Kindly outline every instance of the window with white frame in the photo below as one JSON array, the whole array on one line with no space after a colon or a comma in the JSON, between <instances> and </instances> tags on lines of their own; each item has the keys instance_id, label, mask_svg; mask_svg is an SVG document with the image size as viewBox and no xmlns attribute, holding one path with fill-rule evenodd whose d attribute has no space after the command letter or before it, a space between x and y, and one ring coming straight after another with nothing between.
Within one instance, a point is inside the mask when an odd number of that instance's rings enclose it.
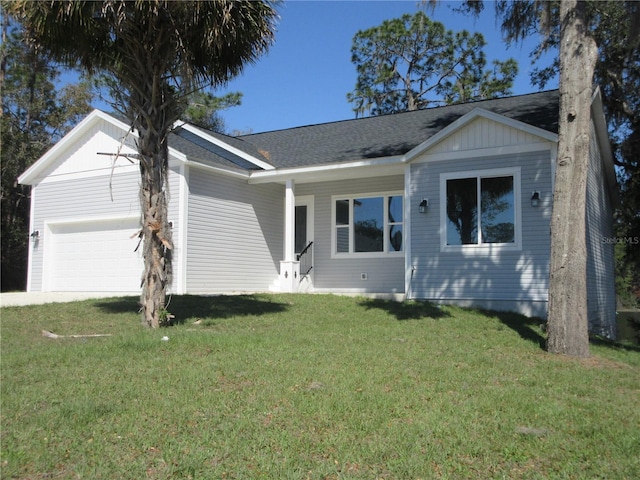
<instances>
[{"instance_id":1,"label":"window with white frame","mask_svg":"<svg viewBox=\"0 0 640 480\"><path fill-rule=\"evenodd\" d=\"M346 255L350 254L367 255L389 254L403 251L403 199L402 194L395 194L351 196L334 196L332 200L333 206L333 253L337 255Z\"/></svg>"},{"instance_id":2,"label":"window with white frame","mask_svg":"<svg viewBox=\"0 0 640 480\"><path fill-rule=\"evenodd\" d=\"M443 199L443 212L441 216L443 236L443 249L476 248L484 246L519 247L520 240L519 183L519 168L508 170L489 170L482 172L471 172L441 175L441 188Z\"/></svg>"}]
</instances>

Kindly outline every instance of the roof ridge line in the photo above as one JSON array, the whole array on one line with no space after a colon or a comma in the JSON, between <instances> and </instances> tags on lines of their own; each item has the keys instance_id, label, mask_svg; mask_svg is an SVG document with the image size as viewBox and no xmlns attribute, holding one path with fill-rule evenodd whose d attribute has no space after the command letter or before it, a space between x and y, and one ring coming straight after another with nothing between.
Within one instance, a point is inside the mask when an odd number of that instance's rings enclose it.
<instances>
[{"instance_id":1,"label":"roof ridge line","mask_svg":"<svg viewBox=\"0 0 640 480\"><path fill-rule=\"evenodd\" d=\"M387 113L385 114L358 118L335 120L291 127L269 130L241 135L231 138L236 138L241 140L245 140L249 137L286 131L290 131L298 129L316 127L324 125L330 125L340 123L362 121L387 117L395 115L413 114L427 110L433 110L454 107L459 107L465 105L472 105L477 103L513 99L529 96L555 92L559 91L559 89L553 89L545 90L501 97L497 97L486 99L478 99L465 102L456 103L409 111Z\"/></svg>"}]
</instances>

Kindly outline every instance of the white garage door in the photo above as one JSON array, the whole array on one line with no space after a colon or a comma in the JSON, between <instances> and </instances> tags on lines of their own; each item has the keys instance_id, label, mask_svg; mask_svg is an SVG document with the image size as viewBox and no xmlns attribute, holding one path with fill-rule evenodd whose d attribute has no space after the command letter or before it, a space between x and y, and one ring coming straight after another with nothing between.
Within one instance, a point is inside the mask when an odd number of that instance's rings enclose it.
<instances>
[{"instance_id":1,"label":"white garage door","mask_svg":"<svg viewBox=\"0 0 640 480\"><path fill-rule=\"evenodd\" d=\"M140 281L143 265L141 257L142 246L134 253L138 240L137 236L131 238L139 229L139 221L135 219L116 220L50 225L52 235L49 266L50 270L50 286L52 291L136 292L140 291Z\"/></svg>"}]
</instances>

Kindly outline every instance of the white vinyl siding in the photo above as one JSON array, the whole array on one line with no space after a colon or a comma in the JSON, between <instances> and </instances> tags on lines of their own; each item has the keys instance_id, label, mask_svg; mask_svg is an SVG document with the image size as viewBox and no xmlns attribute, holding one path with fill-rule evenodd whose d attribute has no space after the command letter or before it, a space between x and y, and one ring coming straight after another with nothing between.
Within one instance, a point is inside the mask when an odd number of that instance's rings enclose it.
<instances>
[{"instance_id":1,"label":"white vinyl siding","mask_svg":"<svg viewBox=\"0 0 640 480\"><path fill-rule=\"evenodd\" d=\"M410 283L410 297L441 301L453 301L461 303L507 304L524 303L537 304L532 313L541 315L545 313L548 295L549 255L550 242L549 229L551 210L551 150L499 156L479 157L425 163L418 162L411 165L411 205L416 207L422 198L429 198L428 213L420 214L417 208L411 208L411 266L414 270ZM441 193L441 179L456 172L504 171L506 168L519 172L518 202L521 206L520 210L521 232L521 247L517 249L488 245L477 251L461 248L452 251L441 248L444 231L441 213L444 199ZM539 207L532 207L530 202L531 192L540 191L541 200Z\"/></svg>"},{"instance_id":2,"label":"white vinyl siding","mask_svg":"<svg viewBox=\"0 0 640 480\"><path fill-rule=\"evenodd\" d=\"M336 258L332 253L332 240L334 221L332 203L337 196L346 195L350 197L367 196L374 192L403 192L405 178L401 175L394 176L302 184L296 185L296 196L313 195L315 208L314 243L314 291L326 291L346 293L404 293L404 254L383 255L372 258L365 258L354 255L347 258Z\"/></svg>"},{"instance_id":3,"label":"white vinyl siding","mask_svg":"<svg viewBox=\"0 0 640 480\"><path fill-rule=\"evenodd\" d=\"M278 275L279 264L283 254L284 188L279 185L250 185L244 180L212 173L201 169L188 168L188 183L187 274L186 283L188 293L201 293L267 291Z\"/></svg>"},{"instance_id":4,"label":"white vinyl siding","mask_svg":"<svg viewBox=\"0 0 640 480\"><path fill-rule=\"evenodd\" d=\"M589 165L587 183L586 224L588 313L590 332L610 338L616 338L616 324L615 311L616 307L614 257L615 242L612 219L613 208L611 199L606 189L605 174L604 167L594 129L592 128Z\"/></svg>"},{"instance_id":5,"label":"white vinyl siding","mask_svg":"<svg viewBox=\"0 0 640 480\"><path fill-rule=\"evenodd\" d=\"M55 287L54 280L57 274L51 270L56 263L56 258L49 256L55 254L56 246L52 245L50 235L65 230L65 225L75 225L75 230L84 225L89 229L97 229L102 222L105 226L111 222L128 225L139 224L140 213L139 200L139 174L132 172L122 174L84 177L65 181L46 182L33 186L34 216L32 220L33 229L41 232L39 242L30 242L31 267L29 281L30 291L50 290ZM173 225L174 257L174 273L180 258L175 254L181 247L178 242L179 235L178 202L178 176L172 168L169 177L169 219ZM137 228L122 230L122 235L130 236L136 234ZM108 256L110 252L96 250L96 255ZM131 291L130 287L124 290L113 287L106 290L111 291ZM139 284L140 273L136 275L135 284ZM78 256L77 261L81 263L85 260ZM95 291L98 287L90 287Z\"/></svg>"}]
</instances>

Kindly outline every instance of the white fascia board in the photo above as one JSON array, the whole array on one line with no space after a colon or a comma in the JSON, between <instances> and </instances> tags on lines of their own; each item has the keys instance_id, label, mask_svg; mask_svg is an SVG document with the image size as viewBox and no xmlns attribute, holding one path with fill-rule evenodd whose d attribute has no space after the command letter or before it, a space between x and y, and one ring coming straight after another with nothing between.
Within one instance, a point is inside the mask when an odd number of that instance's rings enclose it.
<instances>
[{"instance_id":1,"label":"white fascia board","mask_svg":"<svg viewBox=\"0 0 640 480\"><path fill-rule=\"evenodd\" d=\"M221 174L238 178L247 179L249 178L249 174L241 169L235 170L222 167L218 167L199 162L195 160L190 160L187 155L182 152L171 147L169 147L169 152L171 160L171 164L181 165L187 165L192 168L213 171Z\"/></svg>"},{"instance_id":2,"label":"white fascia board","mask_svg":"<svg viewBox=\"0 0 640 480\"><path fill-rule=\"evenodd\" d=\"M39 174L53 162L54 162L58 155L75 142L77 137L81 135L88 130L99 121L105 121L110 123L126 132L131 127L123 122L101 111L96 109L89 114L58 142L20 176L18 178L19 184L33 185L38 179Z\"/></svg>"},{"instance_id":3,"label":"white fascia board","mask_svg":"<svg viewBox=\"0 0 640 480\"><path fill-rule=\"evenodd\" d=\"M208 142L212 143L226 150L235 155L244 159L265 170L275 170L274 166L238 149L215 137L189 124L177 121L173 128L182 128L200 137Z\"/></svg>"},{"instance_id":4,"label":"white fascia board","mask_svg":"<svg viewBox=\"0 0 640 480\"><path fill-rule=\"evenodd\" d=\"M554 133L502 115L480 108L475 108L440 131L421 144L415 147L404 155L403 161L409 162L427 150L462 128L477 118L485 118L515 129L537 136L549 141L557 142L558 135Z\"/></svg>"},{"instance_id":5,"label":"white fascia board","mask_svg":"<svg viewBox=\"0 0 640 480\"><path fill-rule=\"evenodd\" d=\"M245 171L238 169L239 170L234 170L205 164L194 161L187 161L186 163L190 168L197 169L205 170L217 173L226 176L247 180L250 178L250 174Z\"/></svg>"},{"instance_id":6,"label":"white fascia board","mask_svg":"<svg viewBox=\"0 0 640 480\"><path fill-rule=\"evenodd\" d=\"M492 157L544 151L554 151L556 144L546 141L542 141L537 143L524 144L494 147L489 148L465 150L459 151L445 152L433 154L426 153L421 155L419 159L415 159L410 163L428 163L444 161L459 160L473 158L478 159L486 157Z\"/></svg>"},{"instance_id":7,"label":"white fascia board","mask_svg":"<svg viewBox=\"0 0 640 480\"><path fill-rule=\"evenodd\" d=\"M175 164L182 164L187 163L189 162L187 156L182 152L172 147L168 147L169 159L169 161L170 165Z\"/></svg>"},{"instance_id":8,"label":"white fascia board","mask_svg":"<svg viewBox=\"0 0 640 480\"><path fill-rule=\"evenodd\" d=\"M403 156L391 156L381 158L338 163L280 169L269 171L258 171L250 173L249 184L282 183L291 178L298 183L305 183L355 178L364 178L400 174L404 174Z\"/></svg>"}]
</instances>

